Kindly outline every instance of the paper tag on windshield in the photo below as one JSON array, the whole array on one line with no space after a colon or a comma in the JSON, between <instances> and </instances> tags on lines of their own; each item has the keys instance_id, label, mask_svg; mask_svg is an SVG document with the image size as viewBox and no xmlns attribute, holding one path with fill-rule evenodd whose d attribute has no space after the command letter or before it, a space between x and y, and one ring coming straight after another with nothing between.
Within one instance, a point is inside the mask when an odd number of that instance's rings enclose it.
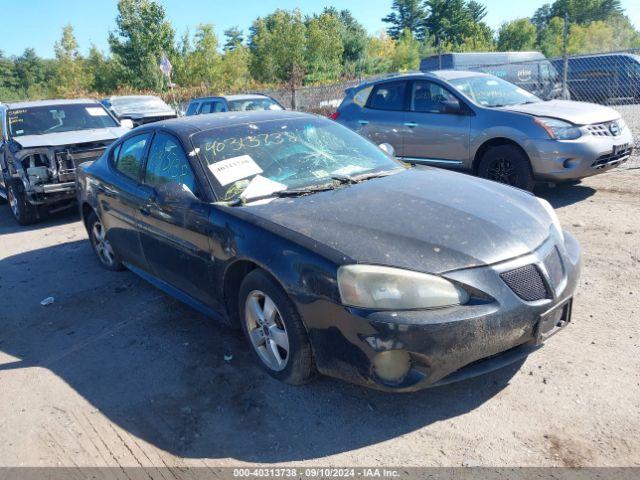
<instances>
[{"instance_id":1,"label":"paper tag on windshield","mask_svg":"<svg viewBox=\"0 0 640 480\"><path fill-rule=\"evenodd\" d=\"M102 116L108 116L107 112L104 109L100 107L86 107L85 109L90 116L95 116L93 117Z\"/></svg>"},{"instance_id":2,"label":"paper tag on windshield","mask_svg":"<svg viewBox=\"0 0 640 480\"><path fill-rule=\"evenodd\" d=\"M282 191L287 189L287 185L280 183L257 174L251 181L241 195L242 198L254 198L269 195L276 192Z\"/></svg>"},{"instance_id":3,"label":"paper tag on windshield","mask_svg":"<svg viewBox=\"0 0 640 480\"><path fill-rule=\"evenodd\" d=\"M248 155L242 155L211 164L209 168L214 176L222 186L225 186L239 180L262 173L263 171L257 163Z\"/></svg>"}]
</instances>

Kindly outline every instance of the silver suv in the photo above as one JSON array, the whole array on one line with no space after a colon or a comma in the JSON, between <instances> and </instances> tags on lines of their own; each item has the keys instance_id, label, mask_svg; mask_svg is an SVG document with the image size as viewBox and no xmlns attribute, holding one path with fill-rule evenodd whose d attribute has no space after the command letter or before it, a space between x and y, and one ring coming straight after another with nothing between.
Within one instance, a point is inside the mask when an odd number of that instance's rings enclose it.
<instances>
[{"instance_id":1,"label":"silver suv","mask_svg":"<svg viewBox=\"0 0 640 480\"><path fill-rule=\"evenodd\" d=\"M474 72L443 70L434 72L399 75L364 83L347 91L346 97L333 117L338 122L354 130L378 144L389 143L399 158L410 163L435 165L468 171L483 177L529 190L533 188L536 181L553 182L577 181L581 178L603 172L628 160L633 148L632 135L619 113L610 108L594 104L557 100L545 101L514 85L491 75Z\"/></svg>"}]
</instances>

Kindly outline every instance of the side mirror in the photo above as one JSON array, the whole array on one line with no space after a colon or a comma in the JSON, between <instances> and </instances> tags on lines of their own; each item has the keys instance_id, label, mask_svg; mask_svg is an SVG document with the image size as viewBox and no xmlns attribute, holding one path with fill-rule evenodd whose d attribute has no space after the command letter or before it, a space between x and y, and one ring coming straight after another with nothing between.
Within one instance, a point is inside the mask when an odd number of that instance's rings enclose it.
<instances>
[{"instance_id":1,"label":"side mirror","mask_svg":"<svg viewBox=\"0 0 640 480\"><path fill-rule=\"evenodd\" d=\"M391 158L395 158L395 150L393 146L391 144L387 143L383 143L379 145L379 148L384 152Z\"/></svg>"},{"instance_id":2,"label":"side mirror","mask_svg":"<svg viewBox=\"0 0 640 480\"><path fill-rule=\"evenodd\" d=\"M448 114L460 114L462 110L459 100L444 100L440 102L441 108L441 113Z\"/></svg>"},{"instance_id":3,"label":"side mirror","mask_svg":"<svg viewBox=\"0 0 640 480\"><path fill-rule=\"evenodd\" d=\"M120 125L125 128L132 129L134 128L134 125L132 120L130 119L123 119L121 120L120 121Z\"/></svg>"},{"instance_id":4,"label":"side mirror","mask_svg":"<svg viewBox=\"0 0 640 480\"><path fill-rule=\"evenodd\" d=\"M184 185L173 182L169 182L161 185L156 188L157 202L161 205L188 205L197 200L197 198L191 190Z\"/></svg>"}]
</instances>

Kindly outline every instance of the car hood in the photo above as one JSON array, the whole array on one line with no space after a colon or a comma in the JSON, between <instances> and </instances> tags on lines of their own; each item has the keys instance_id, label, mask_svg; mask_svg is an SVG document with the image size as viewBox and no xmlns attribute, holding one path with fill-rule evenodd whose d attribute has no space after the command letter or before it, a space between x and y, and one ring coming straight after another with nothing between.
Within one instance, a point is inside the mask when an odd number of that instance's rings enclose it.
<instances>
[{"instance_id":1,"label":"car hood","mask_svg":"<svg viewBox=\"0 0 640 480\"><path fill-rule=\"evenodd\" d=\"M561 100L552 100L548 101L534 103L501 107L505 110L539 116L551 117L564 120L577 125L583 125L601 123L614 120L620 117L620 114L611 108L590 103Z\"/></svg>"},{"instance_id":2,"label":"car hood","mask_svg":"<svg viewBox=\"0 0 640 480\"><path fill-rule=\"evenodd\" d=\"M466 175L437 169L417 167L398 174L303 197L277 199L267 204L238 207L258 217L296 232L339 252L345 263L351 262L386 265L433 273L491 264L528 253L537 248L549 235L551 219L535 197L523 191Z\"/></svg>"},{"instance_id":3,"label":"car hood","mask_svg":"<svg viewBox=\"0 0 640 480\"><path fill-rule=\"evenodd\" d=\"M13 140L24 148L41 147L52 147L95 142L114 140L129 131L130 129L123 127L105 128L53 133L38 135L26 135L13 138Z\"/></svg>"}]
</instances>

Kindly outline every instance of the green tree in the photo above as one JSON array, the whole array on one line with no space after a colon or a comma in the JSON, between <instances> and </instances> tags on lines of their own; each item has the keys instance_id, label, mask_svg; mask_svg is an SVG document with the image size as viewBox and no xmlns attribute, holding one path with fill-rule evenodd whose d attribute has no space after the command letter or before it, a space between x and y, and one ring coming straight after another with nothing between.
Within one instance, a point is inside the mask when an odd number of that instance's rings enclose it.
<instances>
[{"instance_id":1,"label":"green tree","mask_svg":"<svg viewBox=\"0 0 640 480\"><path fill-rule=\"evenodd\" d=\"M6 57L0 49L0 98L4 100L15 99L19 96L19 83L16 74L14 62L10 58Z\"/></svg>"},{"instance_id":2,"label":"green tree","mask_svg":"<svg viewBox=\"0 0 640 480\"><path fill-rule=\"evenodd\" d=\"M19 88L24 91L27 98L40 97L45 95L47 80L51 77L49 68L46 62L38 56L33 48L27 48L15 61L15 71Z\"/></svg>"},{"instance_id":3,"label":"green tree","mask_svg":"<svg viewBox=\"0 0 640 480\"><path fill-rule=\"evenodd\" d=\"M63 28L62 36L60 40L55 43L54 48L56 60L56 73L54 81L53 90L56 96L63 96L63 97L80 95L90 87L92 83L91 73L85 68L84 59L79 55L78 44L71 25L68 25Z\"/></svg>"},{"instance_id":4,"label":"green tree","mask_svg":"<svg viewBox=\"0 0 640 480\"><path fill-rule=\"evenodd\" d=\"M537 38L537 33L535 25L527 18L521 18L509 22L503 23L498 32L497 48L501 51L525 51L535 49Z\"/></svg>"},{"instance_id":5,"label":"green tree","mask_svg":"<svg viewBox=\"0 0 640 480\"><path fill-rule=\"evenodd\" d=\"M239 47L243 44L244 40L243 32L237 25L231 28L224 31L225 40L224 49L226 51L232 51Z\"/></svg>"},{"instance_id":6,"label":"green tree","mask_svg":"<svg viewBox=\"0 0 640 480\"><path fill-rule=\"evenodd\" d=\"M557 57L563 55L563 42L564 20L557 17L553 17L548 21L546 26L541 29L538 34L538 45L543 54L548 57Z\"/></svg>"},{"instance_id":7,"label":"green tree","mask_svg":"<svg viewBox=\"0 0 640 480\"><path fill-rule=\"evenodd\" d=\"M367 47L369 40L367 32L363 26L355 19L349 10L345 10L339 11L333 7L325 8L324 13L328 13L334 15L340 21L341 27L340 35L343 47L342 68L345 75L352 76L363 74L365 67L367 52Z\"/></svg>"},{"instance_id":8,"label":"green tree","mask_svg":"<svg viewBox=\"0 0 640 480\"><path fill-rule=\"evenodd\" d=\"M481 5L474 1L470 2L463 0L425 0L426 16L424 22L425 34L434 37L436 42L452 50L482 49L493 48L493 33L489 26L481 21L486 12Z\"/></svg>"},{"instance_id":9,"label":"green tree","mask_svg":"<svg viewBox=\"0 0 640 480\"><path fill-rule=\"evenodd\" d=\"M557 0L550 4L546 4L539 8L534 14L534 22L540 29L549 23L552 18L556 17L563 18L567 15L571 23L586 24L596 21L604 21L614 16L621 15L623 11L620 0Z\"/></svg>"},{"instance_id":10,"label":"green tree","mask_svg":"<svg viewBox=\"0 0 640 480\"><path fill-rule=\"evenodd\" d=\"M188 58L188 74L192 79L192 84L204 84L210 89L218 89L222 88L222 79L223 75L221 65L221 57L218 51L219 44L213 24L200 24L197 28L194 37L194 47L193 51Z\"/></svg>"},{"instance_id":11,"label":"green tree","mask_svg":"<svg viewBox=\"0 0 640 480\"><path fill-rule=\"evenodd\" d=\"M392 70L392 61L395 54L396 42L388 35L384 32L382 32L377 36L373 36L369 39L365 69L365 73L372 75L388 72Z\"/></svg>"},{"instance_id":12,"label":"green tree","mask_svg":"<svg viewBox=\"0 0 640 480\"><path fill-rule=\"evenodd\" d=\"M290 82L293 78L298 76L305 63L306 43L306 29L299 10L288 11L279 9L264 18L257 18L252 25L249 41L249 45L252 55L250 69L253 77L260 82Z\"/></svg>"},{"instance_id":13,"label":"green tree","mask_svg":"<svg viewBox=\"0 0 640 480\"><path fill-rule=\"evenodd\" d=\"M243 45L237 45L234 49L226 51L222 58L222 67L223 81L225 90L238 91L236 90L248 89L251 82L249 70L250 58L250 53L248 48Z\"/></svg>"},{"instance_id":14,"label":"green tree","mask_svg":"<svg viewBox=\"0 0 640 480\"><path fill-rule=\"evenodd\" d=\"M172 55L174 47L174 31L170 23L165 17L165 10L160 4L152 0L118 0L118 15L116 19L116 31L109 34L109 43L112 53L117 57L123 68L124 80L130 85L137 88L147 88L159 90L163 84L163 79L158 65L163 54Z\"/></svg>"},{"instance_id":15,"label":"green tree","mask_svg":"<svg viewBox=\"0 0 640 480\"><path fill-rule=\"evenodd\" d=\"M396 43L392 58L391 69L394 71L408 71L417 70L419 67L421 56L421 43L415 38L410 30L406 29L402 34Z\"/></svg>"},{"instance_id":16,"label":"green tree","mask_svg":"<svg viewBox=\"0 0 640 480\"><path fill-rule=\"evenodd\" d=\"M189 29L187 28L176 44L176 47L172 56L169 57L172 64L172 81L176 84L182 86L190 85L192 80L189 75L188 66L188 59L192 52L191 39Z\"/></svg>"},{"instance_id":17,"label":"green tree","mask_svg":"<svg viewBox=\"0 0 640 480\"><path fill-rule=\"evenodd\" d=\"M85 62L86 68L90 73L89 77L91 80L89 87L92 91L107 95L118 89L118 80L121 76L119 70L121 68L113 58L108 58L98 48L95 44L92 44Z\"/></svg>"},{"instance_id":18,"label":"green tree","mask_svg":"<svg viewBox=\"0 0 640 480\"><path fill-rule=\"evenodd\" d=\"M342 38L343 26L338 16L331 12L323 12L322 14L311 17L306 21L306 50L305 54L307 79L312 82L317 81L335 80L341 76L344 48Z\"/></svg>"},{"instance_id":19,"label":"green tree","mask_svg":"<svg viewBox=\"0 0 640 480\"><path fill-rule=\"evenodd\" d=\"M394 0L392 6L392 12L381 20L391 25L387 30L388 35L392 38L397 40L402 36L407 29L412 32L413 36L420 39L424 36L424 29L425 11L421 0Z\"/></svg>"}]
</instances>

